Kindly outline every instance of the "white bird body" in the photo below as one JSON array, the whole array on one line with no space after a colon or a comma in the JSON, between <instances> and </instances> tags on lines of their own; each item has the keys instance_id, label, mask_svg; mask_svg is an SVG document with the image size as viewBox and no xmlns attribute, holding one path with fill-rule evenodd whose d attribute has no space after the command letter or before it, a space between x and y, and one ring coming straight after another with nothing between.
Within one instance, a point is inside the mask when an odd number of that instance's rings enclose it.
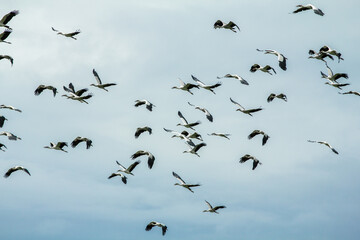
<instances>
[{"instance_id":1,"label":"white bird body","mask_svg":"<svg viewBox=\"0 0 360 240\"><path fill-rule=\"evenodd\" d=\"M272 54L276 56L277 56L280 68L285 71L287 69L286 64L286 60L287 58L282 54L274 50L268 49L263 50L257 49L256 49L257 51L264 52L264 54Z\"/></svg>"},{"instance_id":2,"label":"white bird body","mask_svg":"<svg viewBox=\"0 0 360 240\"><path fill-rule=\"evenodd\" d=\"M9 140L16 140L14 141L18 140L21 140L21 138L16 136L16 135L13 134L9 132L4 131L0 133L0 137L2 135L7 136Z\"/></svg>"},{"instance_id":3,"label":"white bird body","mask_svg":"<svg viewBox=\"0 0 360 240\"><path fill-rule=\"evenodd\" d=\"M226 208L226 206L218 206L212 207L212 206L209 202L205 200L206 204L208 205L208 209L207 210L203 210L203 212L208 212L220 214L216 211L219 209Z\"/></svg>"},{"instance_id":4,"label":"white bird body","mask_svg":"<svg viewBox=\"0 0 360 240\"><path fill-rule=\"evenodd\" d=\"M190 89L195 88L199 89L199 86L194 84L188 83L185 84L181 79L179 79L180 82L180 86L179 87L175 86L171 88L173 89L177 89L189 92L192 96L193 94L190 90Z\"/></svg>"},{"instance_id":5,"label":"white bird body","mask_svg":"<svg viewBox=\"0 0 360 240\"><path fill-rule=\"evenodd\" d=\"M217 83L212 85L208 85L204 83L195 77L196 76L191 75L192 79L198 84L198 86L202 88L210 91L214 94L216 93L213 90L213 88L216 88L222 85L222 83L220 82Z\"/></svg>"},{"instance_id":6,"label":"white bird body","mask_svg":"<svg viewBox=\"0 0 360 240\"><path fill-rule=\"evenodd\" d=\"M50 146L44 146L44 148L58 150L62 151L67 153L67 151L63 149L66 145L66 147L68 146L66 142L59 142L56 144L55 144L51 142L50 141Z\"/></svg>"},{"instance_id":7,"label":"white bird body","mask_svg":"<svg viewBox=\"0 0 360 240\"><path fill-rule=\"evenodd\" d=\"M234 74L227 74L222 77L217 77L217 79L226 78L233 78L239 80L240 82L241 83L245 85L249 85L249 84L245 79L238 75Z\"/></svg>"},{"instance_id":8,"label":"white bird body","mask_svg":"<svg viewBox=\"0 0 360 240\"><path fill-rule=\"evenodd\" d=\"M195 145L191 139L189 138L188 137L188 133L185 131L184 131L181 133L174 131L169 129L163 128L166 132L172 132L170 133L175 134L171 137L176 137L180 138L184 140L186 144L192 147L196 146ZM183 133L186 132L186 134Z\"/></svg>"},{"instance_id":9,"label":"white bird body","mask_svg":"<svg viewBox=\"0 0 360 240\"><path fill-rule=\"evenodd\" d=\"M74 36L80 33L82 31L78 30L77 30L74 32L67 33L63 33L57 30L52 27L52 30L56 32L57 32L58 35L62 35L66 37L73 38L71 39L77 40Z\"/></svg>"},{"instance_id":10,"label":"white bird body","mask_svg":"<svg viewBox=\"0 0 360 240\"><path fill-rule=\"evenodd\" d=\"M313 143L318 143L326 146L330 148L335 154L339 154L330 144L325 141L320 141L308 140L308 142Z\"/></svg>"},{"instance_id":11,"label":"white bird body","mask_svg":"<svg viewBox=\"0 0 360 240\"><path fill-rule=\"evenodd\" d=\"M311 4L308 4L304 5L299 5L295 6L298 8L292 13L297 13L302 11L311 10L311 9L313 10L315 14L322 16L324 16L324 13L318 8Z\"/></svg>"},{"instance_id":12,"label":"white bird body","mask_svg":"<svg viewBox=\"0 0 360 240\"><path fill-rule=\"evenodd\" d=\"M92 86L102 89L106 91L109 91L105 88L112 86L114 86L117 84L115 83L104 83L106 84L102 83L102 82L98 74L95 70L94 68L93 70L93 74L97 82L97 84L93 84L89 85Z\"/></svg>"},{"instance_id":13,"label":"white bird body","mask_svg":"<svg viewBox=\"0 0 360 240\"><path fill-rule=\"evenodd\" d=\"M179 175L174 172L172 172L173 176L181 183L175 183L174 185L182 186L183 187L187 189L193 193L194 193L192 189L190 188L200 186L200 184L187 184Z\"/></svg>"}]
</instances>

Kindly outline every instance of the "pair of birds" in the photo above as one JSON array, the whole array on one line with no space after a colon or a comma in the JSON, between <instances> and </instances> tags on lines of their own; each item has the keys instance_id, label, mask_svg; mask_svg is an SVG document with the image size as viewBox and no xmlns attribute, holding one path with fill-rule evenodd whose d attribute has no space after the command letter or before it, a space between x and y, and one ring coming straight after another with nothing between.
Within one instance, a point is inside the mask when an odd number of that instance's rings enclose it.
<instances>
[{"instance_id":1,"label":"pair of birds","mask_svg":"<svg viewBox=\"0 0 360 240\"><path fill-rule=\"evenodd\" d=\"M121 164L117 161L116 160L117 165L121 168L116 172L111 174L108 178L109 179L113 178L114 177L121 177L122 182L125 184L127 184L127 177L123 174L121 173L125 173L131 175L135 175L132 172L139 163L140 165L140 161L136 161L133 163L127 168L126 168Z\"/></svg>"},{"instance_id":2,"label":"pair of birds","mask_svg":"<svg viewBox=\"0 0 360 240\"><path fill-rule=\"evenodd\" d=\"M83 137L77 136L71 143L71 147L75 148L79 143L84 142L86 143L86 149L90 149L89 148L94 145L92 145L92 140L89 139L85 137ZM50 142L50 146L44 146L44 148L58 150L62 151L67 153L67 151L63 149L66 145L67 148L68 146L67 142L57 142L57 144Z\"/></svg>"},{"instance_id":3,"label":"pair of birds","mask_svg":"<svg viewBox=\"0 0 360 240\"><path fill-rule=\"evenodd\" d=\"M19 12L18 10L14 10L8 13L9 14L4 15L0 21L0 27L5 27L6 29L0 35L0 42L11 44L11 42L5 41L11 33L12 32L12 28L6 24L15 16L19 14ZM0 60L4 58L8 59L11 63L12 64L13 64L13 60L10 56L6 55L1 55L2 57Z\"/></svg>"},{"instance_id":4,"label":"pair of birds","mask_svg":"<svg viewBox=\"0 0 360 240\"><path fill-rule=\"evenodd\" d=\"M275 50L267 49L262 50L258 49L255 49L260 52L264 52L264 54L271 54L277 56L279 66L282 70L286 71L287 69L286 62L287 58L282 54ZM274 68L273 68L269 65L267 65L263 67L258 64L253 64L250 69L250 72L255 72L259 70L261 71L269 74L272 75L271 71L273 71L274 74L276 74L276 72Z\"/></svg>"},{"instance_id":5,"label":"pair of birds","mask_svg":"<svg viewBox=\"0 0 360 240\"><path fill-rule=\"evenodd\" d=\"M324 45L324 46L320 48L318 52L314 51L315 50L310 49L308 53L310 55L309 58L320 60L326 63L328 63L323 59L328 58L334 60L333 56L337 57L338 58L338 62L340 62L340 60L345 60L341 57L342 55L342 54L336 50L331 48L328 46Z\"/></svg>"}]
</instances>

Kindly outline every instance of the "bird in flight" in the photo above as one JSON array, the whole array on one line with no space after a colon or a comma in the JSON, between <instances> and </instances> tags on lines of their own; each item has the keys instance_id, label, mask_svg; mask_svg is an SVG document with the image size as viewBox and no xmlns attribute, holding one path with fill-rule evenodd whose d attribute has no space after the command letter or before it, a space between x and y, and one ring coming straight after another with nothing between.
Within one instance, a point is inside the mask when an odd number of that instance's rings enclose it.
<instances>
[{"instance_id":1,"label":"bird in flight","mask_svg":"<svg viewBox=\"0 0 360 240\"><path fill-rule=\"evenodd\" d=\"M263 72L265 72L271 75L273 74L269 71L272 70L276 75L276 73L275 69L268 65L267 65L263 67L262 67L258 64L253 64L251 67L250 72L257 72L255 71L259 70Z\"/></svg>"},{"instance_id":2,"label":"bird in flight","mask_svg":"<svg viewBox=\"0 0 360 240\"><path fill-rule=\"evenodd\" d=\"M11 30L11 29L7 24L13 17L19 14L19 11L18 10L14 10L8 13L9 14L4 15L0 21L0 27L4 27Z\"/></svg>"},{"instance_id":3,"label":"bird in flight","mask_svg":"<svg viewBox=\"0 0 360 240\"><path fill-rule=\"evenodd\" d=\"M117 176L121 177L122 182L125 184L127 183L127 177L120 172L119 171L115 173L113 173L107 178L110 179Z\"/></svg>"},{"instance_id":4,"label":"bird in flight","mask_svg":"<svg viewBox=\"0 0 360 240\"><path fill-rule=\"evenodd\" d=\"M238 103L230 98L230 101L239 107L236 111L240 111L244 113L245 114L247 114L251 116L253 115L251 113L257 112L263 110L261 107L254 109L246 109L243 107Z\"/></svg>"},{"instance_id":5,"label":"bird in flight","mask_svg":"<svg viewBox=\"0 0 360 240\"><path fill-rule=\"evenodd\" d=\"M7 109L19 112L23 112L21 110L14 107L10 105L6 105L2 104L1 106L0 104L0 109Z\"/></svg>"},{"instance_id":6,"label":"bird in flight","mask_svg":"<svg viewBox=\"0 0 360 240\"><path fill-rule=\"evenodd\" d=\"M181 126L192 129L192 130L196 130L193 127L198 125L202 122L198 121L197 121L193 123L188 123L188 122L184 117L180 111L178 111L178 115L180 118L182 122L182 123L177 124L177 126Z\"/></svg>"},{"instance_id":7,"label":"bird in flight","mask_svg":"<svg viewBox=\"0 0 360 240\"><path fill-rule=\"evenodd\" d=\"M216 211L219 209L222 209L227 207L222 205L221 206L217 206L213 207L212 206L209 202L205 200L206 204L208 205L208 209L207 210L203 210L203 212L208 212L220 214Z\"/></svg>"},{"instance_id":8,"label":"bird in flight","mask_svg":"<svg viewBox=\"0 0 360 240\"><path fill-rule=\"evenodd\" d=\"M192 96L193 94L190 90L190 89L195 88L199 89L199 86L194 84L188 83L185 84L179 77L180 85L179 87L175 86L171 88L173 89L177 89L189 92Z\"/></svg>"},{"instance_id":9,"label":"bird in flight","mask_svg":"<svg viewBox=\"0 0 360 240\"><path fill-rule=\"evenodd\" d=\"M287 97L286 95L282 93L278 94L271 93L267 99L267 102L271 102L276 98L278 98L284 100L286 103L287 101Z\"/></svg>"},{"instance_id":10,"label":"bird in flight","mask_svg":"<svg viewBox=\"0 0 360 240\"><path fill-rule=\"evenodd\" d=\"M51 142L50 141L50 146L44 146L44 148L58 150L62 151L67 153L67 151L63 149L66 145L66 147L68 146L66 142L59 142L56 144L55 144Z\"/></svg>"},{"instance_id":11,"label":"bird in flight","mask_svg":"<svg viewBox=\"0 0 360 240\"><path fill-rule=\"evenodd\" d=\"M88 104L87 100L86 102L85 100L91 98L92 96L92 94L87 94L89 95L82 96L84 93L88 91L88 89L86 88L81 89L77 91L76 92L72 83L71 84L70 82L69 87L63 86L63 89L71 95L61 95L68 98L69 99L76 100L80 102Z\"/></svg>"},{"instance_id":12,"label":"bird in flight","mask_svg":"<svg viewBox=\"0 0 360 240\"><path fill-rule=\"evenodd\" d=\"M331 59L332 60L334 60L334 58L329 54L325 52L321 52L321 51L317 53L313 50L310 49L308 53L309 53L310 56L307 58L310 58L320 60L324 62L326 65L327 63L324 59L327 57Z\"/></svg>"},{"instance_id":13,"label":"bird in flight","mask_svg":"<svg viewBox=\"0 0 360 240\"><path fill-rule=\"evenodd\" d=\"M63 33L57 30L52 27L52 30L56 32L57 32L58 35L62 35L66 37L73 38L71 39L77 40L74 36L80 33L82 31L78 30L77 30L73 32L67 33Z\"/></svg>"},{"instance_id":14,"label":"bird in flight","mask_svg":"<svg viewBox=\"0 0 360 240\"><path fill-rule=\"evenodd\" d=\"M162 235L166 235L165 234L167 230L167 226L165 224L153 221L151 222L147 225L145 229L146 231L150 231L154 226L160 227L162 230Z\"/></svg>"},{"instance_id":15,"label":"bird in flight","mask_svg":"<svg viewBox=\"0 0 360 240\"><path fill-rule=\"evenodd\" d=\"M296 5L297 9L293 11L294 14L302 11L313 10L315 14L322 16L324 16L324 14L321 9L318 8L311 4L308 4L304 5Z\"/></svg>"},{"instance_id":16,"label":"bird in flight","mask_svg":"<svg viewBox=\"0 0 360 240\"><path fill-rule=\"evenodd\" d=\"M191 74L192 79L198 84L198 86L202 88L210 91L215 94L215 91L214 93L213 88L216 88L222 85L222 83L220 82L217 83L212 85L207 85L205 84L194 76L192 75Z\"/></svg>"},{"instance_id":17,"label":"bird in flight","mask_svg":"<svg viewBox=\"0 0 360 240\"><path fill-rule=\"evenodd\" d=\"M192 140L188 137L189 135L190 134L186 131L184 131L180 133L169 129L163 128L166 132L170 132L175 135L171 136L173 137L171 138L176 137L183 139L187 145L191 146L189 147L194 147L195 145Z\"/></svg>"},{"instance_id":18,"label":"bird in flight","mask_svg":"<svg viewBox=\"0 0 360 240\"><path fill-rule=\"evenodd\" d=\"M8 119L4 117L5 116L0 115L0 128L2 128L4 124L4 122Z\"/></svg>"},{"instance_id":19,"label":"bird in flight","mask_svg":"<svg viewBox=\"0 0 360 240\"><path fill-rule=\"evenodd\" d=\"M5 173L4 177L7 178L14 172L15 172L20 170L25 172L30 176L31 176L30 172L27 170L29 169L27 169L22 166L16 166L11 168Z\"/></svg>"},{"instance_id":20,"label":"bird in flight","mask_svg":"<svg viewBox=\"0 0 360 240\"><path fill-rule=\"evenodd\" d=\"M251 160L249 159L253 160L253 165L252 170L256 170L255 169L258 165L259 164L261 165L262 163L256 158L255 157L248 154L244 155L242 158L241 156L240 163L244 163L249 160Z\"/></svg>"},{"instance_id":21,"label":"bird in flight","mask_svg":"<svg viewBox=\"0 0 360 240\"><path fill-rule=\"evenodd\" d=\"M156 106L147 100L145 99L141 100L135 100L135 105L133 106L137 107L145 104L147 110L148 109L150 111L152 111L152 108L155 107L156 107Z\"/></svg>"},{"instance_id":22,"label":"bird in flight","mask_svg":"<svg viewBox=\"0 0 360 240\"><path fill-rule=\"evenodd\" d=\"M106 91L109 91L106 88L108 87L118 85L115 83L107 83L103 84L98 74L95 70L94 68L93 70L93 74L97 82L97 84L93 84L89 85L92 86L102 89Z\"/></svg>"},{"instance_id":23,"label":"bird in flight","mask_svg":"<svg viewBox=\"0 0 360 240\"><path fill-rule=\"evenodd\" d=\"M346 94L351 94L355 95L360 96L360 92L353 91L350 91L346 92L342 92L344 93L339 92L339 94L348 95Z\"/></svg>"},{"instance_id":24,"label":"bird in flight","mask_svg":"<svg viewBox=\"0 0 360 240\"><path fill-rule=\"evenodd\" d=\"M173 176L181 183L175 183L174 185L182 186L183 187L187 189L193 193L194 193L192 189L190 188L195 187L202 186L199 184L187 184L179 175L174 172L172 172Z\"/></svg>"},{"instance_id":25,"label":"bird in flight","mask_svg":"<svg viewBox=\"0 0 360 240\"><path fill-rule=\"evenodd\" d=\"M4 152L6 151L3 149L2 148L8 149L7 148L4 144L0 143L0 150Z\"/></svg>"},{"instance_id":26,"label":"bird in flight","mask_svg":"<svg viewBox=\"0 0 360 240\"><path fill-rule=\"evenodd\" d=\"M222 77L217 77L217 79L226 78L231 78L238 79L240 82L241 83L245 85L249 85L249 83L244 79L242 77L235 74L227 74Z\"/></svg>"},{"instance_id":27,"label":"bird in flight","mask_svg":"<svg viewBox=\"0 0 360 240\"><path fill-rule=\"evenodd\" d=\"M9 132L4 131L0 133L0 137L2 135L7 136L9 140L16 140L14 141L18 140L21 140L21 138L16 136L16 135L13 134Z\"/></svg>"},{"instance_id":28,"label":"bird in flight","mask_svg":"<svg viewBox=\"0 0 360 240\"><path fill-rule=\"evenodd\" d=\"M8 59L10 62L12 67L13 65L13 58L11 56L7 55L0 55L0 60L4 59Z\"/></svg>"},{"instance_id":29,"label":"bird in flight","mask_svg":"<svg viewBox=\"0 0 360 240\"><path fill-rule=\"evenodd\" d=\"M254 130L253 132L249 134L248 138L249 140L256 136L260 134L263 135L262 144L263 145L265 145L267 141L269 138L269 136L264 132L260 130Z\"/></svg>"},{"instance_id":30,"label":"bird in flight","mask_svg":"<svg viewBox=\"0 0 360 240\"><path fill-rule=\"evenodd\" d=\"M150 127L144 126L146 127L141 127L137 128L136 132L135 133L135 138L138 138L142 133L147 131L149 134L150 136L152 133L152 129Z\"/></svg>"},{"instance_id":31,"label":"bird in flight","mask_svg":"<svg viewBox=\"0 0 360 240\"><path fill-rule=\"evenodd\" d=\"M89 149L92 145L92 140L91 140L87 138L78 136L78 137L75 138L71 143L71 147L75 148L78 144L82 142L86 142L86 149Z\"/></svg>"},{"instance_id":32,"label":"bird in flight","mask_svg":"<svg viewBox=\"0 0 360 240\"><path fill-rule=\"evenodd\" d=\"M205 113L207 119L211 122L213 122L213 117L208 110L202 107L198 106L196 106L192 104L189 102L188 103L189 105L195 107L195 109L197 109L203 112L204 113Z\"/></svg>"},{"instance_id":33,"label":"bird in flight","mask_svg":"<svg viewBox=\"0 0 360 240\"><path fill-rule=\"evenodd\" d=\"M39 85L35 91L34 90L34 94L37 96L40 95L43 91L47 89L47 90L51 90L53 92L53 96L55 97L57 93L57 88L56 88L52 86Z\"/></svg>"},{"instance_id":34,"label":"bird in flight","mask_svg":"<svg viewBox=\"0 0 360 240\"><path fill-rule=\"evenodd\" d=\"M153 166L155 159L154 155L151 153L147 151L140 150L138 151L131 156L131 159L135 159L141 156L146 155L148 156L148 166L150 170Z\"/></svg>"},{"instance_id":35,"label":"bird in flight","mask_svg":"<svg viewBox=\"0 0 360 240\"><path fill-rule=\"evenodd\" d=\"M220 133L212 133L207 135L212 136L217 136L225 138L229 140L230 140L229 135L230 137L230 134Z\"/></svg>"},{"instance_id":36,"label":"bird in flight","mask_svg":"<svg viewBox=\"0 0 360 240\"><path fill-rule=\"evenodd\" d=\"M240 33L240 29L234 22L230 21L226 24L224 24L221 20L217 20L214 24L214 27L215 29L220 28L228 29L236 33L237 32L236 29L237 28Z\"/></svg>"},{"instance_id":37,"label":"bird in flight","mask_svg":"<svg viewBox=\"0 0 360 240\"><path fill-rule=\"evenodd\" d=\"M340 78L343 78L348 79L348 74L344 73L339 73L333 74L333 72L330 67L326 64L327 69L328 71L328 75L327 75L321 71L320 71L322 78L324 78L331 82L338 82L336 81Z\"/></svg>"},{"instance_id":38,"label":"bird in flight","mask_svg":"<svg viewBox=\"0 0 360 240\"><path fill-rule=\"evenodd\" d=\"M119 167L121 168L117 171L119 172L123 172L130 175L135 175L132 172L139 163L140 165L140 161L138 161L140 160L136 161L133 163L127 168L126 168L121 164L117 161L116 160L117 165L121 166Z\"/></svg>"},{"instance_id":39,"label":"bird in flight","mask_svg":"<svg viewBox=\"0 0 360 240\"><path fill-rule=\"evenodd\" d=\"M264 54L271 54L276 55L278 59L279 65L280 68L285 71L286 69L287 71L286 62L287 58L282 54L274 50L268 49L263 50L257 49L256 49L257 51L264 52Z\"/></svg>"},{"instance_id":40,"label":"bird in flight","mask_svg":"<svg viewBox=\"0 0 360 240\"><path fill-rule=\"evenodd\" d=\"M325 141L320 141L308 140L308 142L313 143L318 143L326 146L330 148L335 154L339 154L330 144Z\"/></svg>"},{"instance_id":41,"label":"bird in flight","mask_svg":"<svg viewBox=\"0 0 360 240\"><path fill-rule=\"evenodd\" d=\"M196 152L199 150L199 149L207 145L205 144L207 143L201 143L199 144L198 144L188 150L187 150L182 153L189 153L194 154L199 157L201 156Z\"/></svg>"},{"instance_id":42,"label":"bird in flight","mask_svg":"<svg viewBox=\"0 0 360 240\"><path fill-rule=\"evenodd\" d=\"M333 55L337 57L338 57L338 62L340 62L340 60L345 60L341 57L341 53L337 52L336 50L332 49L329 47L325 45L326 46L321 47L319 51L319 52L323 52L328 54Z\"/></svg>"}]
</instances>

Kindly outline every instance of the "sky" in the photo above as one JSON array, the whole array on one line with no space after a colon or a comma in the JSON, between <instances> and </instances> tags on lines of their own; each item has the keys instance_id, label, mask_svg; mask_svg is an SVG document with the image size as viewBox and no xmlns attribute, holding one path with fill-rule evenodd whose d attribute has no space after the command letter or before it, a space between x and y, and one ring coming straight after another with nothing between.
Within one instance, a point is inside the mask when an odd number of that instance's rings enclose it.
<instances>
[{"instance_id":1,"label":"sky","mask_svg":"<svg viewBox=\"0 0 360 240\"><path fill-rule=\"evenodd\" d=\"M310 11L290 15L299 1L237 1L233 0L217 1L166 1L162 0L116 1L29 1L13 0L2 3L1 16L15 9L21 12L8 23L14 29L8 39L12 44L0 43L0 54L8 54L14 58L13 68L7 60L0 60L0 104L11 105L21 109L21 113L0 108L0 114L8 119L0 131L9 131L20 137L22 141L11 141L0 135L0 142L7 146L6 152L0 152L0 171L4 173L14 165L22 165L31 172L31 177L19 171L0 181L0 188L3 193L0 199L0 239L162 239L240 239L249 240L272 239L316 240L357 239L360 233L357 225L360 219L359 142L360 100L359 96L338 94L339 90L324 84L319 71L327 72L324 62L308 58L308 51L327 45L341 52L345 61L328 61L334 73L348 73L349 79L340 80L351 84L342 91L360 91L359 74L357 70L357 46L360 38L358 10L360 5L359 1L312 1L326 14L322 18ZM199 150L200 157L182 152L189 148L179 139L172 138L163 128L180 131L178 110L190 121L202 121L195 130L202 135L207 146ZM249 82L248 87L233 79L221 79L222 85L212 93L203 89L194 89L194 96L171 87L180 85L178 79L192 83L191 74L209 85L220 81L215 77L237 73ZM128 167L133 161L129 157L138 150L149 150L156 158L153 169L148 169L145 156L124 185L119 178L107 179L110 174L118 170L117 161ZM42 148L51 142L64 141L69 143L78 136L89 137L94 146L86 151L83 143L76 148L66 147L68 153ZM70 81L78 89L87 87L94 96L85 104L61 97ZM276 57L258 52L256 48L277 50L287 57L287 71L280 70ZM237 34L224 29L214 29L213 25L217 19L234 22L242 29ZM94 67L104 82L115 82L108 92L89 86L96 81L91 71ZM189 183L200 183L193 193L174 185L177 181L172 175L173 170ZM255 63L273 66L278 74L271 75L261 72L252 73L248 70ZM252 117L238 112L230 97L246 108L265 108ZM151 221L163 222L169 228L164 238L157 227L147 233L144 228ZM35 97L34 90L41 84L56 86L59 92L55 99L48 90ZM260 136L248 141L247 136L255 129L263 130L271 137L263 147ZM263 163L253 171L251 162L239 163L240 157L250 153ZM215 121L211 124L201 112L188 105L187 101L209 109ZM147 99L156 106L151 113L143 107L134 108L136 99ZM81 29L76 41L56 34L51 27L67 33ZM215 205L226 205L216 214L201 212L207 208L204 199ZM270 93L287 94L288 102L276 99L269 104L266 100ZM144 133L138 139L134 138L136 127L151 126L153 134ZM338 156L324 145L308 143L309 139L328 141L338 152ZM213 132L231 134L230 140L206 135Z\"/></svg>"}]
</instances>

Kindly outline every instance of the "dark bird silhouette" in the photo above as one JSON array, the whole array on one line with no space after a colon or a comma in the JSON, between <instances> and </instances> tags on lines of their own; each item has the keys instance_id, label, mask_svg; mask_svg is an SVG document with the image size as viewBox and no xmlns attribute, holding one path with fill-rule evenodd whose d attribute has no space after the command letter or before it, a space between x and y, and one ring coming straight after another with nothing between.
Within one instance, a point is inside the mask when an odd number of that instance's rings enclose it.
<instances>
[{"instance_id":1,"label":"dark bird silhouette","mask_svg":"<svg viewBox=\"0 0 360 240\"><path fill-rule=\"evenodd\" d=\"M135 138L138 138L142 133L147 131L149 134L150 135L152 134L152 130L151 128L146 126L147 127L141 127L137 128L136 132L135 133Z\"/></svg>"},{"instance_id":2,"label":"dark bird silhouette","mask_svg":"<svg viewBox=\"0 0 360 240\"><path fill-rule=\"evenodd\" d=\"M224 24L221 20L217 20L214 24L214 27L215 29L220 28L228 29L236 33L237 32L236 29L237 28L240 33L240 29L234 22L230 21L226 24Z\"/></svg>"},{"instance_id":3,"label":"dark bird silhouette","mask_svg":"<svg viewBox=\"0 0 360 240\"><path fill-rule=\"evenodd\" d=\"M72 141L71 146L71 147L75 148L78 144L82 142L86 142L86 149L89 149L92 145L92 140L91 140L87 138L78 136L79 137L77 137Z\"/></svg>"},{"instance_id":4,"label":"dark bird silhouette","mask_svg":"<svg viewBox=\"0 0 360 240\"><path fill-rule=\"evenodd\" d=\"M264 54L272 54L276 56L277 56L279 64L279 66L283 71L287 70L286 63L287 58L282 54L274 50L268 49L263 50L257 49L256 49L257 51L264 52Z\"/></svg>"},{"instance_id":5,"label":"dark bird silhouette","mask_svg":"<svg viewBox=\"0 0 360 240\"><path fill-rule=\"evenodd\" d=\"M20 170L25 172L30 176L31 176L30 172L27 170L29 169L27 169L22 166L16 166L11 168L5 173L4 177L7 178L13 173L13 172L18 171Z\"/></svg>"},{"instance_id":6,"label":"dark bird silhouette","mask_svg":"<svg viewBox=\"0 0 360 240\"><path fill-rule=\"evenodd\" d=\"M154 155L151 153L147 151L140 150L138 151L131 156L131 159L135 159L141 156L146 155L148 156L148 166L150 170L153 166L155 159Z\"/></svg>"},{"instance_id":7,"label":"dark bird silhouette","mask_svg":"<svg viewBox=\"0 0 360 240\"><path fill-rule=\"evenodd\" d=\"M13 65L13 61L14 61L12 57L8 55L0 55L0 60L4 59L8 59L10 61L11 65L12 67Z\"/></svg>"},{"instance_id":8,"label":"dark bird silhouette","mask_svg":"<svg viewBox=\"0 0 360 240\"><path fill-rule=\"evenodd\" d=\"M89 85L92 86L102 89L106 91L109 91L105 88L112 86L114 86L117 84L115 83L102 83L102 82L98 74L95 70L94 68L93 70L93 74L97 82L97 84L93 84Z\"/></svg>"},{"instance_id":9,"label":"dark bird silhouette","mask_svg":"<svg viewBox=\"0 0 360 240\"><path fill-rule=\"evenodd\" d=\"M263 135L262 144L262 146L263 144L264 146L270 137L264 132L260 130L254 130L248 137L249 140L256 136L260 134Z\"/></svg>"},{"instance_id":10,"label":"dark bird silhouette","mask_svg":"<svg viewBox=\"0 0 360 240\"><path fill-rule=\"evenodd\" d=\"M276 98L278 98L284 100L286 103L287 101L287 97L286 95L282 93L278 94L271 93L268 97L267 100L267 102L271 102Z\"/></svg>"},{"instance_id":11,"label":"dark bird silhouette","mask_svg":"<svg viewBox=\"0 0 360 240\"><path fill-rule=\"evenodd\" d=\"M166 235L165 234L167 230L167 226L163 224L158 222L153 221L151 222L147 225L145 229L146 231L150 231L154 226L160 227L162 230L162 235Z\"/></svg>"},{"instance_id":12,"label":"dark bird silhouette","mask_svg":"<svg viewBox=\"0 0 360 240\"><path fill-rule=\"evenodd\" d=\"M47 89L47 90L51 90L53 92L53 96L55 97L57 93L57 88L56 88L52 86L39 85L35 91L34 90L34 94L37 96L40 95L43 91Z\"/></svg>"},{"instance_id":13,"label":"dark bird silhouette","mask_svg":"<svg viewBox=\"0 0 360 240\"><path fill-rule=\"evenodd\" d=\"M19 11L18 10L14 10L8 13L9 14L4 15L0 21L0 27L4 27L10 29L11 31L11 29L7 24L13 17L19 14Z\"/></svg>"},{"instance_id":14,"label":"dark bird silhouette","mask_svg":"<svg viewBox=\"0 0 360 240\"><path fill-rule=\"evenodd\" d=\"M252 170L256 170L255 169L258 165L259 164L261 165L262 163L256 158L255 157L248 154L244 155L242 158L241 156L240 163L244 163L249 160L253 160L253 165Z\"/></svg>"},{"instance_id":15,"label":"dark bird silhouette","mask_svg":"<svg viewBox=\"0 0 360 240\"><path fill-rule=\"evenodd\" d=\"M257 72L255 71L259 70L263 72L265 72L271 75L273 74L269 71L272 70L276 75L276 73L275 69L268 65L267 65L263 67L262 67L258 64L253 64L251 67L250 72Z\"/></svg>"}]
</instances>

